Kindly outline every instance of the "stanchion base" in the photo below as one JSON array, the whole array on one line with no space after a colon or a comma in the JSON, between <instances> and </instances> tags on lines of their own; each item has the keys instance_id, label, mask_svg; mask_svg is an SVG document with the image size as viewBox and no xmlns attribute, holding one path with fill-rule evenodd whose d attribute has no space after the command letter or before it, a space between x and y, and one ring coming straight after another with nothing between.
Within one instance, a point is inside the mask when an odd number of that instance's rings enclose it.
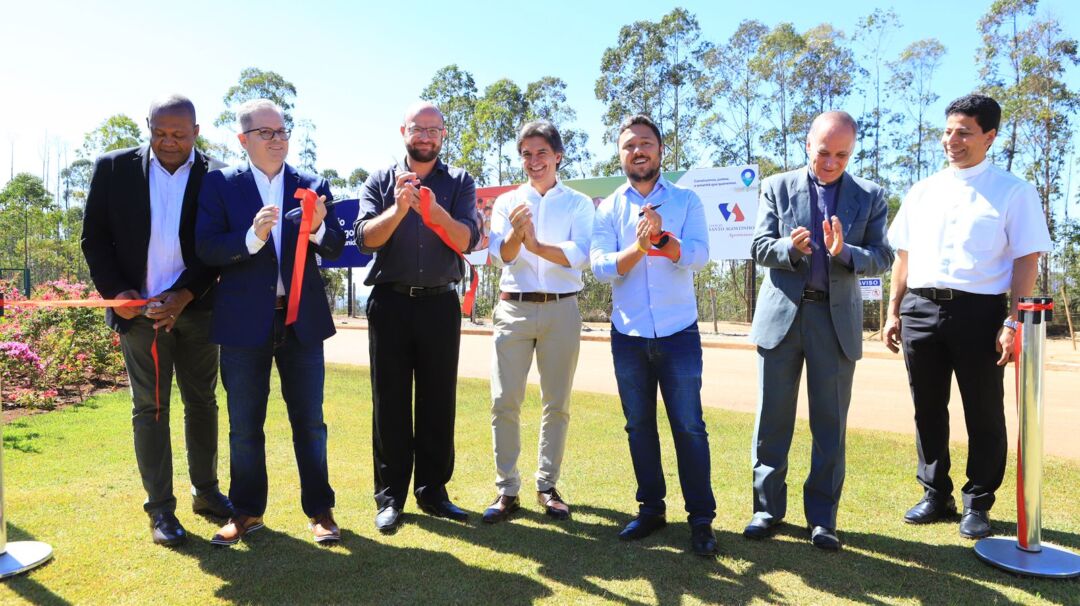
<instances>
[{"instance_id":1,"label":"stanchion base","mask_svg":"<svg viewBox=\"0 0 1080 606\"><path fill-rule=\"evenodd\" d=\"M4 578L22 573L32 569L50 560L53 555L53 549L49 544L37 541L18 541L6 543L6 553L0 555L0 578Z\"/></svg>"},{"instance_id":2,"label":"stanchion base","mask_svg":"<svg viewBox=\"0 0 1080 606\"><path fill-rule=\"evenodd\" d=\"M1042 543L1042 552L1028 552L1020 549L1016 538L992 537L979 540L974 547L976 555L984 562L1015 574L1035 577L1052 578L1071 578L1080 576L1080 556L1066 549Z\"/></svg>"}]
</instances>

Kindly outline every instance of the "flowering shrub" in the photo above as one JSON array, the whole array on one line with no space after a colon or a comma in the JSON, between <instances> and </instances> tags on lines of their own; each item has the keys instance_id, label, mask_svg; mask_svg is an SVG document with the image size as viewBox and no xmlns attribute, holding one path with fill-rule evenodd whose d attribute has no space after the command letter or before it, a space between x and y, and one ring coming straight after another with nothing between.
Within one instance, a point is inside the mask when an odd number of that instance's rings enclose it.
<instances>
[{"instance_id":1,"label":"flowering shrub","mask_svg":"<svg viewBox=\"0 0 1080 606\"><path fill-rule=\"evenodd\" d=\"M83 397L85 387L106 382L115 382L125 372L118 336L104 324L101 308L44 308L26 309L9 306L0 320L0 374L4 382L4 399L18 406L53 407L60 395ZM84 284L56 281L38 285L32 293L32 298L45 300L100 299L92 288ZM22 299L15 284L0 282L0 290L8 301Z\"/></svg>"}]
</instances>

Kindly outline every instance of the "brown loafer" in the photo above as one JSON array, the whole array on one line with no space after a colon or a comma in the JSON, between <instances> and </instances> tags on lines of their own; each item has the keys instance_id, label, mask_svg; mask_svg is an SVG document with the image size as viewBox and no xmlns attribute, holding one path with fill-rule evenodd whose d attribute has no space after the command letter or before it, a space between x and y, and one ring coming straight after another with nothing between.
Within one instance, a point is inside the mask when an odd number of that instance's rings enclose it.
<instances>
[{"instance_id":1,"label":"brown loafer","mask_svg":"<svg viewBox=\"0 0 1080 606\"><path fill-rule=\"evenodd\" d=\"M484 512L481 520L485 523L492 524L506 520L509 516L520 508L519 496L499 495L492 504Z\"/></svg>"},{"instance_id":2,"label":"brown loafer","mask_svg":"<svg viewBox=\"0 0 1080 606\"><path fill-rule=\"evenodd\" d=\"M310 527L313 532L314 541L317 543L331 543L340 541L341 537L339 528L334 521L331 509L317 515L310 520Z\"/></svg>"},{"instance_id":3,"label":"brown loafer","mask_svg":"<svg viewBox=\"0 0 1080 606\"><path fill-rule=\"evenodd\" d=\"M210 541L212 545L227 546L235 545L248 534L264 527L262 517L246 516L241 514L237 514L232 517L227 522Z\"/></svg>"},{"instance_id":4,"label":"brown loafer","mask_svg":"<svg viewBox=\"0 0 1080 606\"><path fill-rule=\"evenodd\" d=\"M545 514L557 520L565 520L570 518L570 510L568 505L562 498L554 486L547 491L538 491L537 496L538 502L545 510Z\"/></svg>"}]
</instances>

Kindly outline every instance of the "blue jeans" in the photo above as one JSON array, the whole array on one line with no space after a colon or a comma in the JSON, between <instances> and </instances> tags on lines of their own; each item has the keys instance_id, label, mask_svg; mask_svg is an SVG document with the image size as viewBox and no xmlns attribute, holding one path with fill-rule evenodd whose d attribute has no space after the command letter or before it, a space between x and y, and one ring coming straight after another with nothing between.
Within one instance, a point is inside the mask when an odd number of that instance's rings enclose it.
<instances>
[{"instance_id":1,"label":"blue jeans","mask_svg":"<svg viewBox=\"0 0 1080 606\"><path fill-rule=\"evenodd\" d=\"M323 343L304 344L297 340L293 329L284 327L284 311L276 312L273 335L266 344L255 348L222 346L220 365L223 385L226 390L230 424L231 481L229 495L238 514L261 517L266 509L268 487L266 470L264 425L270 388L271 363L276 362L283 396L292 430L294 451L299 471L302 509L310 517L334 507L334 493L328 482L327 449L327 430L322 414L324 374Z\"/></svg>"},{"instance_id":2,"label":"blue jeans","mask_svg":"<svg viewBox=\"0 0 1080 606\"><path fill-rule=\"evenodd\" d=\"M623 335L612 326L611 343L616 377L626 423L631 457L638 486L639 514L656 515L665 514L666 485L663 474L656 414L658 385L663 398L674 440L680 481L690 524L709 523L715 516L715 501L711 486L711 469L708 436L703 418L700 394L702 382L702 352L697 323L668 337L648 338Z\"/></svg>"}]
</instances>

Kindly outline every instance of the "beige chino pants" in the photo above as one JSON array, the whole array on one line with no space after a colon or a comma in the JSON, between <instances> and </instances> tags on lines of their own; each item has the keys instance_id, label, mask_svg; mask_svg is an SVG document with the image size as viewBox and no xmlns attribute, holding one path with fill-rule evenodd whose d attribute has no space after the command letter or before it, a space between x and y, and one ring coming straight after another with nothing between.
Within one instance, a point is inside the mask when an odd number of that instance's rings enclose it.
<instances>
[{"instance_id":1,"label":"beige chino pants","mask_svg":"<svg viewBox=\"0 0 1080 606\"><path fill-rule=\"evenodd\" d=\"M520 452L520 413L534 351L540 376L542 406L538 450L537 491L545 491L555 486L559 478L567 437L571 391L579 354L581 321L577 298L573 297L554 302L540 303L499 301L493 313L494 333L494 350L491 387L492 401L492 427L496 468L496 485L499 493L511 496L518 495L521 482L517 462Z\"/></svg>"}]
</instances>

